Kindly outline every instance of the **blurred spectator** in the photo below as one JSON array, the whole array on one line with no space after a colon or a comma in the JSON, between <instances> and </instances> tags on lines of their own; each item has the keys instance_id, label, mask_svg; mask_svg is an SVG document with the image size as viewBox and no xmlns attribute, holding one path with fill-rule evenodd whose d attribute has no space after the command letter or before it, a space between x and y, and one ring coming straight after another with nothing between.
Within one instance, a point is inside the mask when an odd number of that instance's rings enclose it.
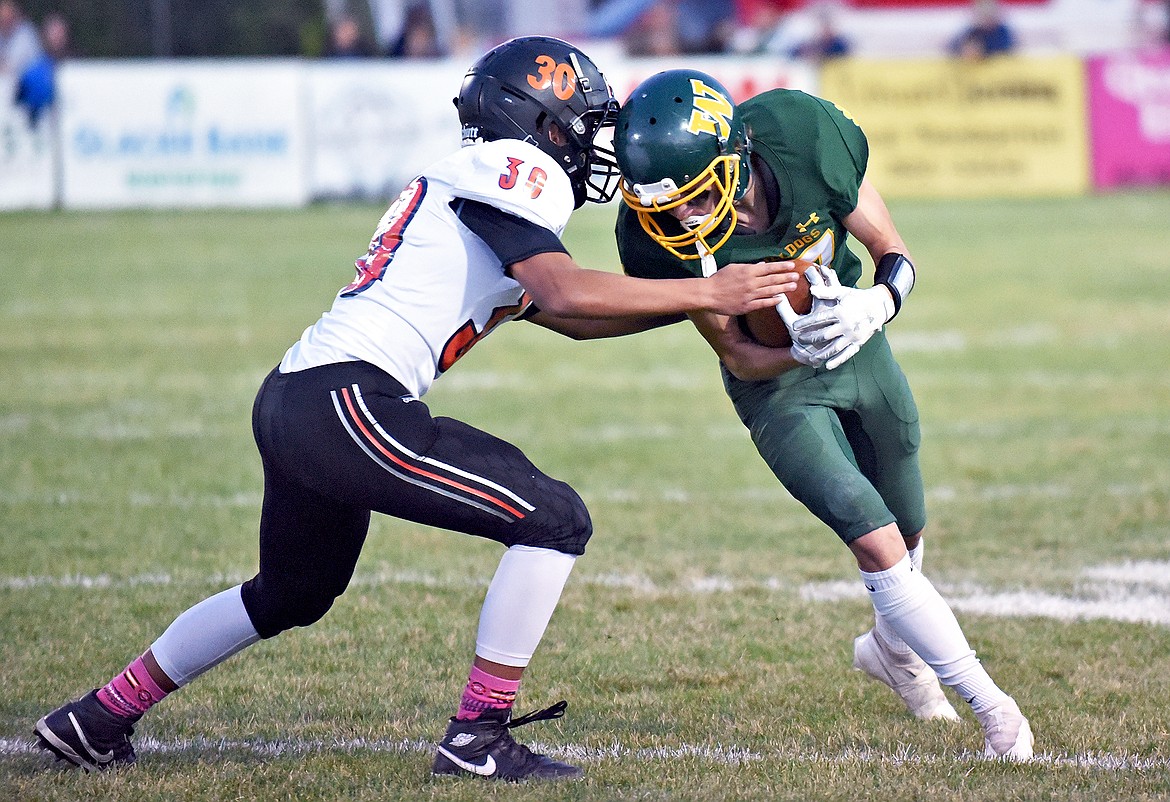
<instances>
[{"instance_id":1,"label":"blurred spectator","mask_svg":"<svg viewBox=\"0 0 1170 802\"><path fill-rule=\"evenodd\" d=\"M430 6L425 2L415 2L407 8L400 34L387 50L387 55L396 58L435 58L444 56L445 52L440 43L436 23Z\"/></svg>"},{"instance_id":2,"label":"blurred spectator","mask_svg":"<svg viewBox=\"0 0 1170 802\"><path fill-rule=\"evenodd\" d=\"M41 27L44 48L41 55L27 67L19 77L17 87L16 102L26 108L31 124L35 126L44 112L55 102L56 70L62 60L70 55L70 36L68 24L63 16L57 13L50 13L45 18Z\"/></svg>"},{"instance_id":3,"label":"blurred spectator","mask_svg":"<svg viewBox=\"0 0 1170 802\"><path fill-rule=\"evenodd\" d=\"M972 23L952 40L949 48L952 55L969 60L976 60L1013 51L1016 46L1016 36L1004 20L996 0L974 0Z\"/></svg>"},{"instance_id":4,"label":"blurred spectator","mask_svg":"<svg viewBox=\"0 0 1170 802\"><path fill-rule=\"evenodd\" d=\"M1155 3L1150 0L1143 0L1137 3L1133 13L1132 34L1133 50L1140 52L1153 52L1165 50L1170 40L1170 0L1159 0Z\"/></svg>"},{"instance_id":5,"label":"blurred spectator","mask_svg":"<svg viewBox=\"0 0 1170 802\"><path fill-rule=\"evenodd\" d=\"M0 75L6 74L17 80L29 66L42 56L42 48L36 28L24 15L14 0L0 0Z\"/></svg>"},{"instance_id":6,"label":"blurred spectator","mask_svg":"<svg viewBox=\"0 0 1170 802\"><path fill-rule=\"evenodd\" d=\"M455 0L454 12L456 23L454 40L451 45L452 54L461 56L485 52L498 43L510 38L509 11L510 3L505 0Z\"/></svg>"},{"instance_id":7,"label":"blurred spectator","mask_svg":"<svg viewBox=\"0 0 1170 802\"><path fill-rule=\"evenodd\" d=\"M55 60L60 61L72 56L72 41L69 26L64 16L59 13L51 12L44 19L42 25L42 43L45 49Z\"/></svg>"},{"instance_id":8,"label":"blurred spectator","mask_svg":"<svg viewBox=\"0 0 1170 802\"><path fill-rule=\"evenodd\" d=\"M620 37L628 33L651 6L656 5L656 0L599 0L591 19L587 32L587 37L593 39L610 39Z\"/></svg>"},{"instance_id":9,"label":"blurred spectator","mask_svg":"<svg viewBox=\"0 0 1170 802\"><path fill-rule=\"evenodd\" d=\"M728 50L739 53L755 53L764 52L768 43L774 39L784 25L787 17L798 7L800 0L735 0L735 23L728 44Z\"/></svg>"},{"instance_id":10,"label":"blurred spectator","mask_svg":"<svg viewBox=\"0 0 1170 802\"><path fill-rule=\"evenodd\" d=\"M701 54L725 52L735 24L735 7L724 0L603 0L594 14L586 34L591 38L621 38L629 55L641 56L662 56L682 53Z\"/></svg>"},{"instance_id":11,"label":"blurred spectator","mask_svg":"<svg viewBox=\"0 0 1170 802\"><path fill-rule=\"evenodd\" d=\"M767 31L771 30L787 16L806 7L806 0L735 0L734 4L737 23L741 26L754 29Z\"/></svg>"},{"instance_id":12,"label":"blurred spectator","mask_svg":"<svg viewBox=\"0 0 1170 802\"><path fill-rule=\"evenodd\" d=\"M817 29L814 35L791 50L790 55L794 58L807 60L817 63L848 55L851 49L851 43L837 31L833 12L826 7L817 11L816 20Z\"/></svg>"},{"instance_id":13,"label":"blurred spectator","mask_svg":"<svg viewBox=\"0 0 1170 802\"><path fill-rule=\"evenodd\" d=\"M441 56L450 53L458 35L459 0L367 0L375 31L378 52L391 56L407 55L406 51L421 57L428 52L435 51ZM484 0L489 6L499 7L499 0ZM432 46L426 42L431 39L435 42ZM496 44L499 40L494 40L488 46Z\"/></svg>"},{"instance_id":14,"label":"blurred spectator","mask_svg":"<svg viewBox=\"0 0 1170 802\"><path fill-rule=\"evenodd\" d=\"M677 22L677 5L669 0L658 0L647 5L619 35L629 56L648 57L676 55L681 52Z\"/></svg>"},{"instance_id":15,"label":"blurred spectator","mask_svg":"<svg viewBox=\"0 0 1170 802\"><path fill-rule=\"evenodd\" d=\"M676 20L680 50L688 54L704 54L721 53L726 51L736 23L735 5L724 0L677 0L678 11Z\"/></svg>"},{"instance_id":16,"label":"blurred spectator","mask_svg":"<svg viewBox=\"0 0 1170 802\"><path fill-rule=\"evenodd\" d=\"M353 16L344 15L337 18L332 24L329 41L325 54L329 58L359 58L374 56L374 48L362 32L358 22Z\"/></svg>"}]
</instances>

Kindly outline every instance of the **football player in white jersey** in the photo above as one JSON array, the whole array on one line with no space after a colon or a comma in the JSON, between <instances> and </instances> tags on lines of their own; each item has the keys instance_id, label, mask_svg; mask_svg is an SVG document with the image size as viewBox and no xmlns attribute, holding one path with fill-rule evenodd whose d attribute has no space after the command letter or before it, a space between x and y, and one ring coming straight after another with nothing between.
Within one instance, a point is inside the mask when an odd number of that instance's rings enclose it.
<instances>
[{"instance_id":1,"label":"football player in white jersey","mask_svg":"<svg viewBox=\"0 0 1170 802\"><path fill-rule=\"evenodd\" d=\"M265 380L256 398L252 425L264 468L259 571L253 578L193 605L110 682L44 716L35 726L39 746L89 771L135 761L131 728L151 705L260 639L320 620L351 579L373 511L498 541L506 547L481 609L473 663L458 709L437 749L432 772L511 780L575 778L581 769L531 751L511 739L511 727L564 714L565 702L513 720L511 711L521 675L542 637L573 565L592 533L590 515L574 489L543 474L517 447L454 419L433 416L421 399L432 383L501 322L524 318L576 339L630 334L702 310L731 316L775 305L775 295L794 289L796 276L778 263L730 266L709 278L649 281L577 266L559 240L572 211L586 202L611 199L619 176L611 153L594 144L598 132L614 124L619 106L598 68L572 44L546 37L524 37L501 44L472 65L455 100L465 146L412 180L382 217L353 282L340 291L331 309L304 333Z\"/></svg>"}]
</instances>

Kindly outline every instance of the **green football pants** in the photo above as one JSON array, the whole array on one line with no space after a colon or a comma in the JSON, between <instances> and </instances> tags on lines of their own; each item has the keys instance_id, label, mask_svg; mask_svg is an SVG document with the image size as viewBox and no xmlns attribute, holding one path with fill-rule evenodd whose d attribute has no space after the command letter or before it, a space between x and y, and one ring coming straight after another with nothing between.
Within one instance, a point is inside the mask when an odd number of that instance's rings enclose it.
<instances>
[{"instance_id":1,"label":"green football pants","mask_svg":"<svg viewBox=\"0 0 1170 802\"><path fill-rule=\"evenodd\" d=\"M917 455L920 442L919 414L905 377L894 358L884 334L879 331L847 363L831 371L800 367L769 381L740 381L723 369L725 387L742 422L748 428L756 448L783 486L846 543L895 521L904 537L922 531L926 521L923 486Z\"/></svg>"}]
</instances>

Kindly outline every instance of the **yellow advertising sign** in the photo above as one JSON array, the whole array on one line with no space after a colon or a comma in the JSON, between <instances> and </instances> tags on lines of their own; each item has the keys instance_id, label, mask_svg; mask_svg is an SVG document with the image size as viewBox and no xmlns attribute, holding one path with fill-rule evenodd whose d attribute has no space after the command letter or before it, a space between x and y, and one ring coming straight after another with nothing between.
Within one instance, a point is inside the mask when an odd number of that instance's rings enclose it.
<instances>
[{"instance_id":1,"label":"yellow advertising sign","mask_svg":"<svg viewBox=\"0 0 1170 802\"><path fill-rule=\"evenodd\" d=\"M830 62L823 67L820 95L844 107L866 132L870 145L869 176L883 194L892 197L960 197L1072 195L1089 191L1089 155L1082 61L1069 55L1047 58L1000 57L978 62L957 60L873 61L847 59Z\"/></svg>"}]
</instances>

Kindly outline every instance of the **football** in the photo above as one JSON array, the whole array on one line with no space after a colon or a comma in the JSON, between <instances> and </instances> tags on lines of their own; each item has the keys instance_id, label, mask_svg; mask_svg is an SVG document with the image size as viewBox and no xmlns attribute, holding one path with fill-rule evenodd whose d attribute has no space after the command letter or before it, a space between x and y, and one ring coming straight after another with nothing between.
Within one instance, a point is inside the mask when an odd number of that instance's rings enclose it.
<instances>
[{"instance_id":1,"label":"football","mask_svg":"<svg viewBox=\"0 0 1170 802\"><path fill-rule=\"evenodd\" d=\"M787 347L792 344L789 331L775 308L769 307L746 314L740 317L741 328L757 343L771 347ZM794 310L799 314L807 314L811 308L812 299L809 283L803 272L814 264L808 260L794 260L800 274L797 288L787 293L787 297Z\"/></svg>"}]
</instances>

